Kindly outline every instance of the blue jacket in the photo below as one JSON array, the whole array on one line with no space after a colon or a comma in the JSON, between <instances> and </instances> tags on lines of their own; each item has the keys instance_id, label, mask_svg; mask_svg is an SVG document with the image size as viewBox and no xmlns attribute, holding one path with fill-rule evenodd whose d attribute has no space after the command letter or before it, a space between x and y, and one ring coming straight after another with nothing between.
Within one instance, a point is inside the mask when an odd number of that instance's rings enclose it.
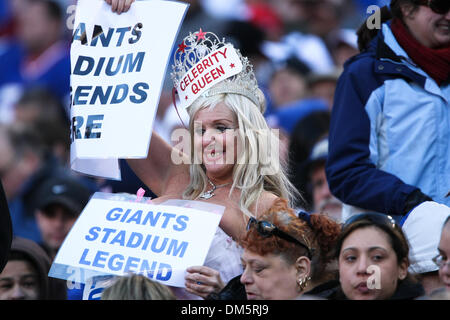
<instances>
[{"instance_id":1,"label":"blue jacket","mask_svg":"<svg viewBox=\"0 0 450 320\"><path fill-rule=\"evenodd\" d=\"M437 202L450 205L450 197L444 198L450 190L450 86L448 82L440 87L422 70L413 63L397 42L388 24L383 24L382 29L372 41L368 49L348 61L337 85L330 127L329 144L329 154L326 166L326 173L331 192L344 203L343 218L362 211L375 211L393 215L402 214L407 196L418 188Z\"/></svg>"}]
</instances>

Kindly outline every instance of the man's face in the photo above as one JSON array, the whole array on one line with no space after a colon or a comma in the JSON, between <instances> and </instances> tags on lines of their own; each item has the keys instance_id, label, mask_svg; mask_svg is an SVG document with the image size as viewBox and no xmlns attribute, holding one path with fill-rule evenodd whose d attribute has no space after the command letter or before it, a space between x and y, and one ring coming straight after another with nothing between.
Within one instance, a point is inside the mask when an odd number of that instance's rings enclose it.
<instances>
[{"instance_id":1,"label":"man's face","mask_svg":"<svg viewBox=\"0 0 450 320\"><path fill-rule=\"evenodd\" d=\"M314 211L320 213L324 212L337 221L341 220L342 203L336 198L331 194L326 177L324 164L318 164L313 168L310 176L310 180L312 187L312 191L314 207Z\"/></svg>"},{"instance_id":2,"label":"man's face","mask_svg":"<svg viewBox=\"0 0 450 320\"><path fill-rule=\"evenodd\" d=\"M42 210L36 210L36 219L42 238L44 242L50 249L54 250L58 250L65 238L75 222L78 217L72 213L65 207L61 205L57 204L52 205L48 206Z\"/></svg>"}]
</instances>

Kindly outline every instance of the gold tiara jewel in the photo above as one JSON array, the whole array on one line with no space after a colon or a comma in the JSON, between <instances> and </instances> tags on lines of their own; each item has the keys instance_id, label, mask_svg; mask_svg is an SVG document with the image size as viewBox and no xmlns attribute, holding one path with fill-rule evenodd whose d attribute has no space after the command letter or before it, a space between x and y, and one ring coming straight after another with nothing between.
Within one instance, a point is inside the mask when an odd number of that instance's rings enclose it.
<instances>
[{"instance_id":1,"label":"gold tiara jewel","mask_svg":"<svg viewBox=\"0 0 450 320\"><path fill-rule=\"evenodd\" d=\"M174 85L178 93L181 104L186 108L192 104L199 96L209 97L215 95L225 93L232 93L241 95L246 97L259 107L260 103L257 92L258 88L256 77L254 73L253 68L247 57L243 57L238 49L234 48L231 43L226 43L224 37L221 41L217 35L211 32L205 32L201 29L195 33L190 32L183 40L174 54L174 62L171 75Z\"/></svg>"}]
</instances>

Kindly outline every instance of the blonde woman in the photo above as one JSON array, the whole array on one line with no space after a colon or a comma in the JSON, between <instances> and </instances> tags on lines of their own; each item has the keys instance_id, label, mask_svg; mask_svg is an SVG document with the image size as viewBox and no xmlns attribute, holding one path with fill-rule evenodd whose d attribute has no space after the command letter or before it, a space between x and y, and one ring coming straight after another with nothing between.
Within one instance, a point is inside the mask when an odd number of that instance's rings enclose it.
<instances>
[{"instance_id":1,"label":"blonde woman","mask_svg":"<svg viewBox=\"0 0 450 320\"><path fill-rule=\"evenodd\" d=\"M207 88L186 107L190 118L189 130L177 135L183 141L174 148L153 132L147 159L127 160L131 167L143 182L159 197L153 202L159 204L171 199L183 199L203 201L225 207L224 213L204 265L188 269L186 280L186 290L204 298L211 292L218 292L224 285L222 281L227 281L243 272L240 257L243 249L234 242L244 235L248 219L268 210L279 196L292 201L296 191L283 172L284 164L280 163L278 137L269 128L263 116L265 109L264 96L258 86L250 63L236 51L242 65L242 71ZM213 51L228 46L214 34L200 30L188 35L180 45L176 55L173 76L175 87L180 84L192 65L187 65L185 51L206 57L199 53L200 49ZM129 7L129 3L123 0L106 1L119 12L125 12ZM206 48L208 43L214 43L213 48ZM180 102L185 97L180 95ZM182 86L188 85L186 80Z\"/></svg>"}]
</instances>

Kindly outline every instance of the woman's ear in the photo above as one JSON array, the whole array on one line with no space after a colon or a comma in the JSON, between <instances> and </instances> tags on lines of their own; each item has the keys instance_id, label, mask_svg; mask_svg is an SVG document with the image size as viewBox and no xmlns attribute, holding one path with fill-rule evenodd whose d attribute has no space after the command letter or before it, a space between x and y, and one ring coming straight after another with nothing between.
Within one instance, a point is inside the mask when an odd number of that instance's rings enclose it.
<instances>
[{"instance_id":1,"label":"woman's ear","mask_svg":"<svg viewBox=\"0 0 450 320\"><path fill-rule=\"evenodd\" d=\"M298 258L295 263L295 266L297 270L297 278L301 278L302 279L310 276L311 272L311 262L308 257L304 256L302 256Z\"/></svg>"},{"instance_id":2,"label":"woman's ear","mask_svg":"<svg viewBox=\"0 0 450 320\"><path fill-rule=\"evenodd\" d=\"M404 280L406 277L408 272L408 268L409 264L407 259L405 257L400 263L398 268L399 271L398 276L399 280Z\"/></svg>"},{"instance_id":3,"label":"woman's ear","mask_svg":"<svg viewBox=\"0 0 450 320\"><path fill-rule=\"evenodd\" d=\"M412 18L415 11L415 9L413 5L406 3L404 4L402 4L400 8L401 8L402 15L403 19Z\"/></svg>"}]
</instances>

